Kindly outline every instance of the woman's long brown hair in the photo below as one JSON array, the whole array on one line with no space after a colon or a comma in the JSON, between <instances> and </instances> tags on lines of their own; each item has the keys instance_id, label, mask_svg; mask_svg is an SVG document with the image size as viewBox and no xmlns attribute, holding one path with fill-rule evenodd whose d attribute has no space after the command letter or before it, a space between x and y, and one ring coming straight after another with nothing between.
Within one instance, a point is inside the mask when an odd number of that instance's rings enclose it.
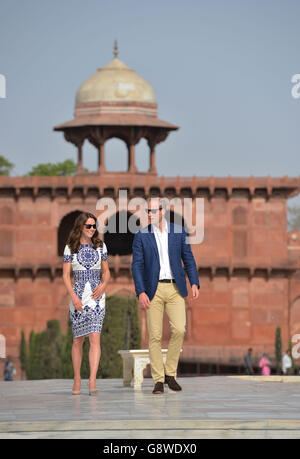
<instances>
[{"instance_id":1,"label":"woman's long brown hair","mask_svg":"<svg viewBox=\"0 0 300 459\"><path fill-rule=\"evenodd\" d=\"M98 219L92 214L87 212L83 212L79 214L75 221L72 229L69 235L66 243L69 247L72 253L77 253L79 249L80 245L80 240L82 231L82 227L86 221L90 218L94 219L96 225ZM103 246L103 242L101 240L98 236L99 236L98 230L96 229L93 236L92 236L91 240L93 244L93 248L95 249Z\"/></svg>"}]
</instances>

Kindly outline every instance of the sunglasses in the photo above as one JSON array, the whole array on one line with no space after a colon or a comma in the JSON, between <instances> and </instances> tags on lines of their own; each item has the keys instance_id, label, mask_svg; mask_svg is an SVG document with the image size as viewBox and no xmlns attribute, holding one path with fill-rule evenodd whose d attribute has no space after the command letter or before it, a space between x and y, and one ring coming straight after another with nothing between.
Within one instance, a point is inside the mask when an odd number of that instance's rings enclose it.
<instances>
[{"instance_id":1,"label":"sunglasses","mask_svg":"<svg viewBox=\"0 0 300 459\"><path fill-rule=\"evenodd\" d=\"M160 209L145 209L146 213L148 213L149 215L150 212L154 214L155 214L159 211L162 210L162 207L158 208Z\"/></svg>"},{"instance_id":2,"label":"sunglasses","mask_svg":"<svg viewBox=\"0 0 300 459\"><path fill-rule=\"evenodd\" d=\"M90 228L96 229L96 224L84 224L84 226L88 229L92 229Z\"/></svg>"}]
</instances>

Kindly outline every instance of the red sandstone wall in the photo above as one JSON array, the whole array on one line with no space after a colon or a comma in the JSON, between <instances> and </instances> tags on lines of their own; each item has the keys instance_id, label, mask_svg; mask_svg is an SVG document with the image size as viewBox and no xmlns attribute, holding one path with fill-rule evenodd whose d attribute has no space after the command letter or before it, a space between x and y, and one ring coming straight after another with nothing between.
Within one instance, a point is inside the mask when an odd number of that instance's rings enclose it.
<instances>
[{"instance_id":1,"label":"red sandstone wall","mask_svg":"<svg viewBox=\"0 0 300 459\"><path fill-rule=\"evenodd\" d=\"M187 329L183 357L190 360L235 363L240 363L247 347L252 346L258 356L263 350L273 354L276 327L281 325L284 347L286 346L294 323L300 323L300 314L297 299L300 295L300 278L288 279L284 269L299 265L299 253L288 249L286 229L286 199L273 198L267 201L263 198L254 198L250 201L244 197L227 200L222 197L214 197L210 200L205 199L205 232L203 244L192 247L199 270L201 289L198 301L187 300ZM48 196L32 198L31 193L25 193L17 200L11 197L2 197L0 203L0 235L1 239L0 260L0 333L7 338L7 353L17 359L22 328L27 339L31 330L39 331L45 328L48 319L58 318L65 332L67 322L68 299L61 277L61 258L57 256L57 233L60 221L68 213L75 210L87 210L95 213L96 199L78 197L70 200L65 197L52 199ZM107 293L135 294L130 274L128 264L117 272L112 259L112 280ZM141 311L141 323L143 347L147 347L147 335L145 314ZM165 318L164 342L168 339L169 331Z\"/></svg>"}]
</instances>

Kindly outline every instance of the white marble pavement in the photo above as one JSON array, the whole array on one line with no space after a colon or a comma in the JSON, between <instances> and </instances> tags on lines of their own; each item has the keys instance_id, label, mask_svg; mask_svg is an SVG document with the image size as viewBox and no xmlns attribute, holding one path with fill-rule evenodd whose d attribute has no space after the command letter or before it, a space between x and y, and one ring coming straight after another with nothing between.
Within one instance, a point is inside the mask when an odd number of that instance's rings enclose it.
<instances>
[{"instance_id":1,"label":"white marble pavement","mask_svg":"<svg viewBox=\"0 0 300 459\"><path fill-rule=\"evenodd\" d=\"M72 380L53 380L0 382L0 438L166 438L300 438L300 377L287 382L258 379L253 380L222 376L182 378L177 379L184 389L181 393L175 393L167 389L163 395L152 395L153 384L151 379L145 379L141 391L123 386L123 379L96 380L99 391L96 396L89 396L87 381L82 381L81 395L75 396L71 395Z\"/></svg>"}]
</instances>

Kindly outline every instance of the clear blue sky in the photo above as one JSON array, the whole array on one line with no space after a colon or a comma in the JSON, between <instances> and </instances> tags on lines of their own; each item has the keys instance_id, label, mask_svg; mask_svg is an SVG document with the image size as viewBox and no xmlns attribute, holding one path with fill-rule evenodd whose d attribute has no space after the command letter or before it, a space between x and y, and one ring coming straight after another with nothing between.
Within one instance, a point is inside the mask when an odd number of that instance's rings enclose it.
<instances>
[{"instance_id":1,"label":"clear blue sky","mask_svg":"<svg viewBox=\"0 0 300 459\"><path fill-rule=\"evenodd\" d=\"M185 0L148 1L144 0L0 0L0 73L6 76L7 88L7 99L0 99L0 153L16 165L12 175L23 175L39 162L60 161L69 158L76 160L75 148L64 140L63 135L52 130L53 126L73 118L76 91L82 82L113 58L113 43L116 38L119 44L119 58L150 82L157 96L160 118L180 126L180 131L171 134L166 141L157 147L157 166L159 175L238 176L266 176L299 176L300 130L300 99L293 99L291 77L300 72L300 0ZM126 147L117 140L111 140L106 151L106 163L109 170L126 169ZM149 160L146 148L143 142L136 152L139 170L147 170ZM93 171L96 167L96 153L93 147L84 147L84 165Z\"/></svg>"}]
</instances>

